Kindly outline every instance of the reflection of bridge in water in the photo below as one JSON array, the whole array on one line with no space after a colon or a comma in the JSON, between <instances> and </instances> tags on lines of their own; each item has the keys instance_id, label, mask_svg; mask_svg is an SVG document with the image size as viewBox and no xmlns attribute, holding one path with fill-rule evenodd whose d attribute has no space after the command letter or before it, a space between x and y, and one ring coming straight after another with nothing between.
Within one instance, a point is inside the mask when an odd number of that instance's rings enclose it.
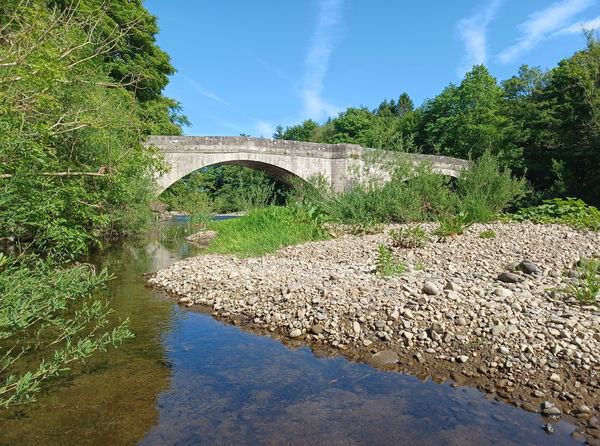
<instances>
[{"instance_id":1,"label":"reflection of bridge in water","mask_svg":"<svg viewBox=\"0 0 600 446\"><path fill-rule=\"evenodd\" d=\"M196 170L213 165L236 165L263 171L283 181L287 181L291 177L299 177L306 180L315 175L321 175L338 191L342 190L350 183L354 173L365 169L365 159L378 157L377 153L384 154L380 159L390 158L395 152L380 152L352 144L327 144L282 140L241 137L174 136L150 136L147 143L157 147L164 153L166 162L171 166L171 170L157 180L161 192L179 179ZM456 177L461 169L467 166L467 161L443 156L412 154L406 154L416 162L429 161L436 172L446 175ZM375 175L388 176L383 166L386 162L375 160L368 171Z\"/></svg>"}]
</instances>

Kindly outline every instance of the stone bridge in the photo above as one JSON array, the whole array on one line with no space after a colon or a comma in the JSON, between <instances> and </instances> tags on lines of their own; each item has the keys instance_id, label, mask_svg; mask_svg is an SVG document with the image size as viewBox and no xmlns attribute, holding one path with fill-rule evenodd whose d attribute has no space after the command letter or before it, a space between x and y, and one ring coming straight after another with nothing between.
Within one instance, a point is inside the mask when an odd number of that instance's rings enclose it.
<instances>
[{"instance_id":1,"label":"stone bridge","mask_svg":"<svg viewBox=\"0 0 600 446\"><path fill-rule=\"evenodd\" d=\"M158 179L159 193L187 174L204 167L216 165L236 165L263 171L287 183L291 177L298 177L306 180L315 175L319 174L326 178L336 191L341 191L358 178L364 175L378 175L384 180L389 179L389 173L384 166L398 154L393 152L378 151L352 144L327 144L243 137L175 136L150 136L146 143L158 148L164 153L166 162L171 166L171 170ZM426 161L430 162L436 172L455 177L469 163L464 160L434 155L406 154L416 163Z\"/></svg>"}]
</instances>

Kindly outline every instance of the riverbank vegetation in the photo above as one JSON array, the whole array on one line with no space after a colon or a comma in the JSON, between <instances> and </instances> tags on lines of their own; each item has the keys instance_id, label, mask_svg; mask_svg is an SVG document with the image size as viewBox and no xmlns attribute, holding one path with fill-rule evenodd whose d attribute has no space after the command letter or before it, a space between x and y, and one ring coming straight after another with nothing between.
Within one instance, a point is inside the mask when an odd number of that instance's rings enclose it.
<instances>
[{"instance_id":1,"label":"riverbank vegetation","mask_svg":"<svg viewBox=\"0 0 600 446\"><path fill-rule=\"evenodd\" d=\"M109 276L90 267L71 263L105 240L120 238L139 233L151 218L149 203L154 194L154 174L165 168L155 151L142 145L146 134L181 134L180 126L186 122L177 103L160 94L174 70L167 55L155 45L156 21L139 3L113 0L52 0L5 0L0 3L0 193L0 245L10 255L0 260L0 408L33 400L43 383L97 350L116 344L131 335L125 323L111 320L110 312L99 293Z\"/></svg>"},{"instance_id":2,"label":"riverbank vegetation","mask_svg":"<svg viewBox=\"0 0 600 446\"><path fill-rule=\"evenodd\" d=\"M240 219L214 222L208 228L219 232L218 237L207 247L207 252L233 253L244 256L257 255L275 251L283 246L328 237L334 227L343 227L350 231L367 232L381 224L432 221L440 222L441 235L460 233L474 222L488 222L494 220L506 206L526 193L527 185L524 179L513 178L509 169L500 168L497 158L486 152L477 160L472 161L470 169L463 170L454 184L449 178L434 172L431 166L425 163L415 166L409 159L399 155L391 167L392 180L387 182L375 179L364 182L356 182L348 191L336 193L319 177L308 183L297 183L292 193L288 196L287 207L270 207L255 211Z\"/></svg>"}]
</instances>

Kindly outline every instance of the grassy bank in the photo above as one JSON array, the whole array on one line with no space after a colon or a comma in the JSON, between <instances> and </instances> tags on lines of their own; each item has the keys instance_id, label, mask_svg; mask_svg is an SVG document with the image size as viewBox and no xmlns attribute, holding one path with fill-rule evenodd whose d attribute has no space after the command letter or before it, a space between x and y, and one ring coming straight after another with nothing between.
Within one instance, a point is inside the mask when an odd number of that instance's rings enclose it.
<instances>
[{"instance_id":1,"label":"grassy bank","mask_svg":"<svg viewBox=\"0 0 600 446\"><path fill-rule=\"evenodd\" d=\"M242 257L258 256L275 251L285 246L326 238L326 233L314 218L302 210L289 207L270 206L266 208L253 211L241 218L210 222L207 229L219 231L217 237L207 248L207 252L214 253L225 253L236 254Z\"/></svg>"}]
</instances>

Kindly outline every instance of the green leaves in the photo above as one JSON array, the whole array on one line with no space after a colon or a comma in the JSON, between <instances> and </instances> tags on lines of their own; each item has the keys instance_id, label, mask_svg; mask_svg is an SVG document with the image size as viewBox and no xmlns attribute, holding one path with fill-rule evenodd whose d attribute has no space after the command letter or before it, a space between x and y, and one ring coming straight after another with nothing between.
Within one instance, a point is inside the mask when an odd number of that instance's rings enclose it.
<instances>
[{"instance_id":1,"label":"green leaves","mask_svg":"<svg viewBox=\"0 0 600 446\"><path fill-rule=\"evenodd\" d=\"M95 294L111 278L105 270L97 273L88 265L79 265L68 268L62 268L50 262L37 259L19 265L4 261L0 257L0 263L5 263L5 268L0 270L0 346L6 347L0 357L0 408L33 401L45 380L67 370L72 362L89 357L94 351L118 344L133 335L127 329L127 322L115 323L110 321L111 308Z\"/></svg>"}]
</instances>

